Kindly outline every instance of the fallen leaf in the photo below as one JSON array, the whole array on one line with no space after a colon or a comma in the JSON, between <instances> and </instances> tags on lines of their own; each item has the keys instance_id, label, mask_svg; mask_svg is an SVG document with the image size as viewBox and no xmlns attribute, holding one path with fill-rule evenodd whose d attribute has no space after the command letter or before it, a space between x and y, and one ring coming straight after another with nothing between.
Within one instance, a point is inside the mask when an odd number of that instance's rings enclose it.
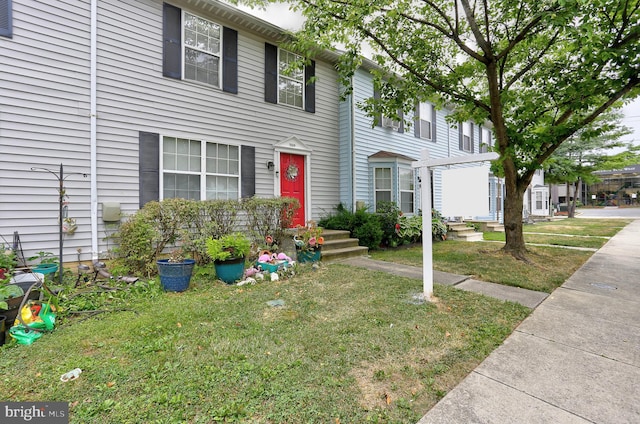
<instances>
[{"instance_id":1,"label":"fallen leaf","mask_svg":"<svg viewBox=\"0 0 640 424\"><path fill-rule=\"evenodd\" d=\"M79 401L75 401L73 402L69 405L70 407L71 408L72 408L78 405L79 403Z\"/></svg>"},{"instance_id":2,"label":"fallen leaf","mask_svg":"<svg viewBox=\"0 0 640 424\"><path fill-rule=\"evenodd\" d=\"M114 381L109 382L107 383L107 387L111 388L112 387L116 384Z\"/></svg>"},{"instance_id":3,"label":"fallen leaf","mask_svg":"<svg viewBox=\"0 0 640 424\"><path fill-rule=\"evenodd\" d=\"M446 336L447 338L451 336L452 335L448 332L446 332L445 334L445 338Z\"/></svg>"},{"instance_id":4,"label":"fallen leaf","mask_svg":"<svg viewBox=\"0 0 640 424\"><path fill-rule=\"evenodd\" d=\"M384 394L386 403L388 405L392 404L391 403L391 398L388 393L385 392Z\"/></svg>"},{"instance_id":5,"label":"fallen leaf","mask_svg":"<svg viewBox=\"0 0 640 424\"><path fill-rule=\"evenodd\" d=\"M338 418L335 419L335 424L340 424L340 419Z\"/></svg>"},{"instance_id":6,"label":"fallen leaf","mask_svg":"<svg viewBox=\"0 0 640 424\"><path fill-rule=\"evenodd\" d=\"M39 372L34 376L39 377L43 376L42 375L42 374L43 373Z\"/></svg>"},{"instance_id":7,"label":"fallen leaf","mask_svg":"<svg viewBox=\"0 0 640 424\"><path fill-rule=\"evenodd\" d=\"M182 325L179 321L177 324L178 329L179 328L183 327L182 326Z\"/></svg>"}]
</instances>

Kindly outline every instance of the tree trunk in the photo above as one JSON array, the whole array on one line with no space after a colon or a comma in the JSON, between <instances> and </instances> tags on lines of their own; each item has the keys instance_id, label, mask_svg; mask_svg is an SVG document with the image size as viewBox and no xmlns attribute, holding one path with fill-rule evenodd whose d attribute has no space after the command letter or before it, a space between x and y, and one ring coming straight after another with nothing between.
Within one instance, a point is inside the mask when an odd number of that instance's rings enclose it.
<instances>
[{"instance_id":1,"label":"tree trunk","mask_svg":"<svg viewBox=\"0 0 640 424\"><path fill-rule=\"evenodd\" d=\"M508 177L505 174L505 187L506 193L504 201L504 223L506 242L503 250L518 259L527 260L526 255L526 250L523 233L523 205L524 195L527 185L521 187L518 183L515 174Z\"/></svg>"},{"instance_id":2,"label":"tree trunk","mask_svg":"<svg viewBox=\"0 0 640 424\"><path fill-rule=\"evenodd\" d=\"M573 197L571 194L573 186L573 183L566 182L566 200L567 214L568 218L573 218L574 216L575 211L573 205L573 200L571 199L575 198L575 190Z\"/></svg>"}]
</instances>

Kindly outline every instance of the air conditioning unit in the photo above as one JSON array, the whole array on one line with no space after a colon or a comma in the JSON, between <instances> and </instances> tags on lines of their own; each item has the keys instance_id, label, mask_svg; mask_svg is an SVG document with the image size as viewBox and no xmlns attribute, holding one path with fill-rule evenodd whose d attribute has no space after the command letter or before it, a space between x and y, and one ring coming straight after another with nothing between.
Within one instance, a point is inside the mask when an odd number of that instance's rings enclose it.
<instances>
[{"instance_id":1,"label":"air conditioning unit","mask_svg":"<svg viewBox=\"0 0 640 424\"><path fill-rule=\"evenodd\" d=\"M400 123L399 121L395 121L391 118L384 116L382 118L382 126L387 128L391 128L397 131L400 127Z\"/></svg>"}]
</instances>

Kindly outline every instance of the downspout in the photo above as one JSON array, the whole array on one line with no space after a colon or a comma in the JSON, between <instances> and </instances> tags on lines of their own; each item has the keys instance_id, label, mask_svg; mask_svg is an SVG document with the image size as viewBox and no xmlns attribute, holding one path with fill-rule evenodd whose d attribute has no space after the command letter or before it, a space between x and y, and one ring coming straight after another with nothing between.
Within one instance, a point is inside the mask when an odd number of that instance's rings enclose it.
<instances>
[{"instance_id":1,"label":"downspout","mask_svg":"<svg viewBox=\"0 0 640 424\"><path fill-rule=\"evenodd\" d=\"M352 91L350 97L350 131L351 153L351 159L352 173L351 177L352 203L352 209L355 213L357 207L356 194L356 183L357 179L356 174L356 155L355 132L355 113L354 94L355 90L354 85L354 79L351 75L351 87Z\"/></svg>"},{"instance_id":2,"label":"downspout","mask_svg":"<svg viewBox=\"0 0 640 424\"><path fill-rule=\"evenodd\" d=\"M98 0L91 0L91 24L90 47L90 210L91 232L91 244L92 260L96 260L99 256L98 247L98 234L97 175L97 4Z\"/></svg>"}]
</instances>

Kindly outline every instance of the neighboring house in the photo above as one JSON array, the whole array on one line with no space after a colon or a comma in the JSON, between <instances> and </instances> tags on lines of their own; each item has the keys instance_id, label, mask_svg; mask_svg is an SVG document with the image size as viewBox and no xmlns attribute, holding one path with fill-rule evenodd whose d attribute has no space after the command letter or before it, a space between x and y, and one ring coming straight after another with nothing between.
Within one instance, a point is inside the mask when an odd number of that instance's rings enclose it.
<instances>
[{"instance_id":1,"label":"neighboring house","mask_svg":"<svg viewBox=\"0 0 640 424\"><path fill-rule=\"evenodd\" d=\"M493 144L490 128L466 122L451 126L445 119L452 111L445 109L438 110L430 103L419 103L413 115L405 118L414 123L407 129L403 122L395 121L383 116L372 118L357 106L368 98L378 96L373 87L373 78L369 71L375 65L365 60L365 65L358 70L352 78L353 92L340 106L340 136L341 202L350 208L365 207L374 212L379 201L391 201L397 204L402 212L408 214L418 213L421 207L419 184L419 176L412 166L413 162L419 160L422 149L427 149L431 159L471 155L488 151ZM475 218L480 219L502 219L502 185L498 179L489 175L489 215ZM441 211L443 197L442 186L442 167L432 169L432 206Z\"/></svg>"},{"instance_id":2,"label":"neighboring house","mask_svg":"<svg viewBox=\"0 0 640 424\"><path fill-rule=\"evenodd\" d=\"M549 205L550 193L549 186L544 184L544 172L541 170L536 170L531 182L524 196L523 214L525 219L530 219L546 217L550 216L550 203Z\"/></svg>"},{"instance_id":3,"label":"neighboring house","mask_svg":"<svg viewBox=\"0 0 640 424\"><path fill-rule=\"evenodd\" d=\"M0 233L7 241L17 229L27 257L37 251L58 251L58 182L52 173L31 171L32 166L56 171L63 162L69 216L75 219L78 227L73 235L65 235L65 261L98 257L110 247L104 238L116 227L102 219L104 206L129 215L149 201L172 197L215 199L286 195L298 197L303 205L296 222L316 219L339 202L338 80L331 57L318 58L309 65L284 74L284 64L298 59L293 53L277 48L283 37L281 29L216 0L177 0L165 3L160 0L79 0L70 2L0 0L0 121ZM304 83L315 75L314 84Z\"/></svg>"}]
</instances>

